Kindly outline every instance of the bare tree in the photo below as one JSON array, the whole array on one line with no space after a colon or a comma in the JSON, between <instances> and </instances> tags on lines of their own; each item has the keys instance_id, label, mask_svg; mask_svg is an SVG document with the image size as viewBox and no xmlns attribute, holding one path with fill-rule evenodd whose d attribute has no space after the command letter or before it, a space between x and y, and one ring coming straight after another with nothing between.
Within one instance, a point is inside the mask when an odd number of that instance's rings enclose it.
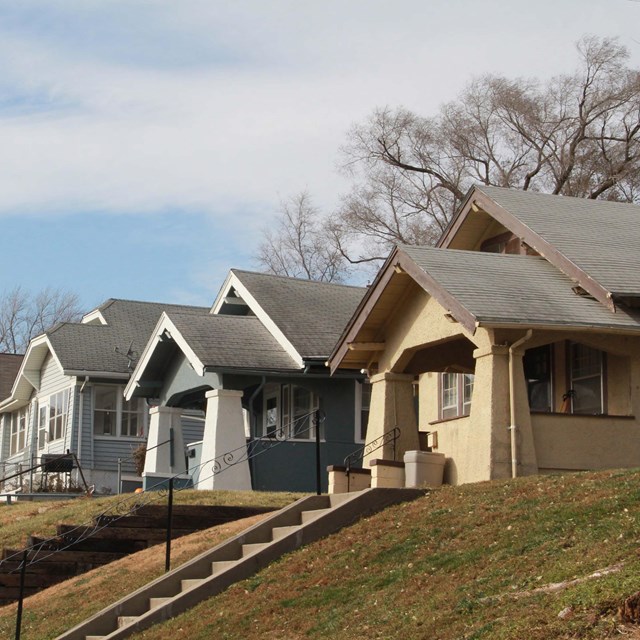
<instances>
[{"instance_id":1,"label":"bare tree","mask_svg":"<svg viewBox=\"0 0 640 640\"><path fill-rule=\"evenodd\" d=\"M263 240L259 246L256 261L261 268L270 273L319 281L340 282L346 274L346 261L339 251L330 241L318 211L313 205L308 193L304 191L281 203L281 211L275 227L265 229Z\"/></svg>"},{"instance_id":2,"label":"bare tree","mask_svg":"<svg viewBox=\"0 0 640 640\"><path fill-rule=\"evenodd\" d=\"M345 168L353 178L353 187L338 210L325 224L325 231L333 239L334 247L352 264L382 259L394 243L429 244L438 238L470 187L477 183L583 197L640 202L640 72L627 67L628 52L616 40L585 37L577 45L581 65L573 75L555 77L546 83L485 75L472 81L456 101L443 105L436 117L424 118L404 109L379 109L363 124L353 127L343 151Z\"/></svg>"},{"instance_id":3,"label":"bare tree","mask_svg":"<svg viewBox=\"0 0 640 640\"><path fill-rule=\"evenodd\" d=\"M0 295L0 352L11 353L24 353L31 339L36 336L45 332L59 322L78 321L82 314L77 294L60 289L56 289L48 287L33 295L18 286L11 290Z\"/></svg>"}]
</instances>

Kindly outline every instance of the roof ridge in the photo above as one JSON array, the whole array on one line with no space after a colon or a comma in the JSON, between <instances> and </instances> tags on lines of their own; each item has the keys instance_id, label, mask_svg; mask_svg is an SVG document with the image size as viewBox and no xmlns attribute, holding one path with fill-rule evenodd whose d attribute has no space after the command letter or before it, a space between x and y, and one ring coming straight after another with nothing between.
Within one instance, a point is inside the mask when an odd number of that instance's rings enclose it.
<instances>
[{"instance_id":1,"label":"roof ridge","mask_svg":"<svg viewBox=\"0 0 640 640\"><path fill-rule=\"evenodd\" d=\"M209 309L209 306L201 305L183 304L179 303L146 301L142 300L117 298L110 298L98 309L106 308L107 305L116 302L125 302L139 304L161 306L169 306L190 308L199 309Z\"/></svg>"},{"instance_id":2,"label":"roof ridge","mask_svg":"<svg viewBox=\"0 0 640 640\"><path fill-rule=\"evenodd\" d=\"M230 271L235 274L242 273L253 275L263 276L288 281L296 281L304 283L327 286L332 286L357 289L364 289L367 287L357 285L323 281L314 280L306 278L281 275L243 269L231 268Z\"/></svg>"}]
</instances>

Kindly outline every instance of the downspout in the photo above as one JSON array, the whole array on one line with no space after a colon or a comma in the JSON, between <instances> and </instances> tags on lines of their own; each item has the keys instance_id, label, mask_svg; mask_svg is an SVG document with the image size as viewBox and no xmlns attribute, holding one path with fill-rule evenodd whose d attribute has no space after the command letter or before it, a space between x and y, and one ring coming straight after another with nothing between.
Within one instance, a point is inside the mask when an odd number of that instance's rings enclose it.
<instances>
[{"instance_id":1,"label":"downspout","mask_svg":"<svg viewBox=\"0 0 640 640\"><path fill-rule=\"evenodd\" d=\"M517 477L518 458L517 443L517 427L515 423L516 408L515 397L515 384L514 357L515 351L522 345L531 339L534 330L529 329L523 337L512 344L509 348L509 387L510 409L510 425L511 461L512 479Z\"/></svg>"},{"instance_id":2,"label":"downspout","mask_svg":"<svg viewBox=\"0 0 640 640\"><path fill-rule=\"evenodd\" d=\"M266 383L266 376L262 376L262 381L250 397L249 402L250 431L249 446L250 448L255 436L253 435L257 433L257 419L254 420L254 415L253 404L255 399L262 391ZM252 486L253 484L255 470L254 465L253 456L249 455L249 464L250 476L252 480Z\"/></svg>"},{"instance_id":3,"label":"downspout","mask_svg":"<svg viewBox=\"0 0 640 640\"><path fill-rule=\"evenodd\" d=\"M89 378L87 375L85 378L79 389L79 412L78 433L78 437L77 456L81 465L83 464L82 453L82 443L83 421L84 395L84 390Z\"/></svg>"}]
</instances>

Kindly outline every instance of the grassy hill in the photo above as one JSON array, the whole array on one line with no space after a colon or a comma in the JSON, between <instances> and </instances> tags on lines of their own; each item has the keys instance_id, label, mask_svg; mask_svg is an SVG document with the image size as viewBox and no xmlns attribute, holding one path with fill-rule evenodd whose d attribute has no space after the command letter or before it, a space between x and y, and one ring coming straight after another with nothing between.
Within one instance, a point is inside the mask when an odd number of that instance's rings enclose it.
<instances>
[{"instance_id":1,"label":"grassy hill","mask_svg":"<svg viewBox=\"0 0 640 640\"><path fill-rule=\"evenodd\" d=\"M640 589L640 471L613 471L530 478L439 489L416 501L393 507L281 559L250 579L242 582L182 615L136 636L136 640L234 638L250 640L313 638L491 639L608 638L629 636L634 630L621 626L616 610L626 597ZM70 625L107 592L112 599L136 587L137 571L156 562L159 568L163 561L161 549L151 549L26 599L23 640L45 640ZM237 523L203 533L187 537L181 544L199 547L231 534L248 523ZM16 606L0 608L0 636L9 638ZM190 555L180 546L182 557Z\"/></svg>"}]
</instances>

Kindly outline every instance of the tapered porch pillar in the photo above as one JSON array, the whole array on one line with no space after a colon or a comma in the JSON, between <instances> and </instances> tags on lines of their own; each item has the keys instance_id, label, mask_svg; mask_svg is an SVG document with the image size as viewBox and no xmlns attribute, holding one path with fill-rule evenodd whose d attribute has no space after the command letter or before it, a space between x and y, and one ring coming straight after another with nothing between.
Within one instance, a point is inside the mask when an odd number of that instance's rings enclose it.
<instances>
[{"instance_id":1,"label":"tapered porch pillar","mask_svg":"<svg viewBox=\"0 0 640 640\"><path fill-rule=\"evenodd\" d=\"M419 449L418 427L414 404L413 375L387 372L371 377L372 390L368 425L367 430L366 443L371 444L380 439L388 432L396 427L400 428L400 435L395 446L395 459L401 462L405 451ZM373 451L366 456L363 462L363 468L369 468L369 461L375 459L394 459L393 443L389 441L381 448Z\"/></svg>"},{"instance_id":2,"label":"tapered porch pillar","mask_svg":"<svg viewBox=\"0 0 640 640\"><path fill-rule=\"evenodd\" d=\"M173 476L187 473L181 419L182 409L164 406L150 408L149 415L149 431L143 476L145 488L151 488L161 478L166 479Z\"/></svg>"},{"instance_id":3,"label":"tapered porch pillar","mask_svg":"<svg viewBox=\"0 0 640 640\"><path fill-rule=\"evenodd\" d=\"M199 472L198 489L216 489L251 490L251 480L246 451L246 442L241 400L243 391L216 389L206 393L207 403L201 460L203 464Z\"/></svg>"},{"instance_id":4,"label":"tapered porch pillar","mask_svg":"<svg viewBox=\"0 0 640 640\"><path fill-rule=\"evenodd\" d=\"M510 477L511 471L509 396L510 389L509 376L509 351L507 346L492 345L474 350L475 368L473 395L470 416L470 428L468 432L464 458L456 461L459 482L463 483Z\"/></svg>"}]
</instances>

